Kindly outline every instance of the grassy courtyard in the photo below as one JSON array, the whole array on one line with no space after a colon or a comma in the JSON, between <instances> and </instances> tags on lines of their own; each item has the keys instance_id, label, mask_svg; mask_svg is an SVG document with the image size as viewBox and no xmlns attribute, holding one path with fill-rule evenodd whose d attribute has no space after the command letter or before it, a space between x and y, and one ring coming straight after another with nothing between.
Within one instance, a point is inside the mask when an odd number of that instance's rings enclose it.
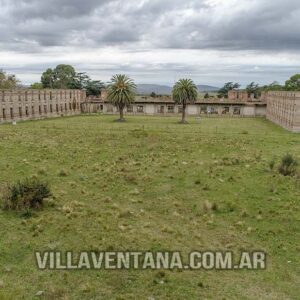
<instances>
[{"instance_id":1,"label":"grassy courtyard","mask_svg":"<svg viewBox=\"0 0 300 300\"><path fill-rule=\"evenodd\" d=\"M127 123L114 123L114 116L98 116L94 115L26 122L15 125L0 125L0 182L2 186L30 176L40 178L49 182L53 195L42 210L29 215L0 210L0 299L224 299L299 299L300 291L300 223L299 201L300 197L300 186L299 177L285 177L276 172L281 156L291 152L300 162L300 135L288 132L263 119L222 118L190 119L188 125L176 124L177 118L129 117ZM38 271L34 257L34 250L79 250L179 250L186 254L193 250L231 250L236 253L242 250L265 250L268 254L268 265L266 271L153 271L149 270L115 271ZM276 163L274 169L270 170L269 164L273 159ZM208 203L212 204L215 209L210 209Z\"/></svg>"}]
</instances>

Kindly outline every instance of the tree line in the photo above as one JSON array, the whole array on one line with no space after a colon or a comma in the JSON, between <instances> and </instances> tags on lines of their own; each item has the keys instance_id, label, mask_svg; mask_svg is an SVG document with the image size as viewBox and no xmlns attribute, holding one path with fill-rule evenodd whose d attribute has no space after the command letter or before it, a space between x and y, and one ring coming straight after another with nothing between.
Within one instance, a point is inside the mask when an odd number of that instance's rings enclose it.
<instances>
[{"instance_id":1,"label":"tree line","mask_svg":"<svg viewBox=\"0 0 300 300\"><path fill-rule=\"evenodd\" d=\"M287 80L284 85L282 85L276 81L272 82L271 84L267 85L260 86L258 83L252 82L248 85L247 85L245 89L248 93L249 97L253 94L254 98L259 98L259 97L263 91L300 91L300 74L296 74L292 76ZM238 83L231 82L227 82L218 92L218 97L221 98L227 98L228 96L228 92L232 90L238 89L242 86Z\"/></svg>"},{"instance_id":2,"label":"tree line","mask_svg":"<svg viewBox=\"0 0 300 300\"><path fill-rule=\"evenodd\" d=\"M100 80L93 80L84 72L76 72L74 67L70 65L60 64L53 69L49 68L42 74L41 78L41 82L35 83L31 85L31 88L35 88L40 89L40 88L63 89L85 89L88 96L92 95L97 96L101 94L101 91L104 87L104 83Z\"/></svg>"}]
</instances>

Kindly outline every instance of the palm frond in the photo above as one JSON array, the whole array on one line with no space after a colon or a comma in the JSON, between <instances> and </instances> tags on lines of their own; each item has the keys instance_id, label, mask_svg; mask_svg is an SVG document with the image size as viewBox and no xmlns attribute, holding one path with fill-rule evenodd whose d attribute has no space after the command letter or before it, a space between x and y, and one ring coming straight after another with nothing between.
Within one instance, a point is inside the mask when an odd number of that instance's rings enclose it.
<instances>
[{"instance_id":1,"label":"palm frond","mask_svg":"<svg viewBox=\"0 0 300 300\"><path fill-rule=\"evenodd\" d=\"M131 79L127 76L123 74L115 74L111 79L111 81L107 89L107 99L114 105L118 107L123 106L123 107L133 102L134 102L135 97L136 93L136 88L137 88L133 80Z\"/></svg>"},{"instance_id":2,"label":"palm frond","mask_svg":"<svg viewBox=\"0 0 300 300\"><path fill-rule=\"evenodd\" d=\"M180 80L176 82L173 88L172 92L173 100L177 103L181 104L192 103L196 100L198 95L198 91L197 87L194 82L190 79L180 79Z\"/></svg>"}]
</instances>

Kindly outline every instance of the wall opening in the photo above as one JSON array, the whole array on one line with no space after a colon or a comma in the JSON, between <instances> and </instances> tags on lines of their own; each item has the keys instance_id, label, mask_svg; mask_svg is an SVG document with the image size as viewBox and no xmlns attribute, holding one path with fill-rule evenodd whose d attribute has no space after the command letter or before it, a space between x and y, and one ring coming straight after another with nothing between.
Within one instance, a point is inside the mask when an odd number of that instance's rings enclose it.
<instances>
[{"instance_id":1,"label":"wall opening","mask_svg":"<svg viewBox=\"0 0 300 300\"><path fill-rule=\"evenodd\" d=\"M142 105L138 105L137 108L137 112L139 113L143 113L144 111L144 106Z\"/></svg>"}]
</instances>

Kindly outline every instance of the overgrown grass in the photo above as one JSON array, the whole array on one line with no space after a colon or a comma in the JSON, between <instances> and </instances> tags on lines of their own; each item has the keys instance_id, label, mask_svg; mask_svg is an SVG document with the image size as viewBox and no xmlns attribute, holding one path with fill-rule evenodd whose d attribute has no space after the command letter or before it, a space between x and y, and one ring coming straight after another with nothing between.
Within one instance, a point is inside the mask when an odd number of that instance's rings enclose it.
<instances>
[{"instance_id":1,"label":"overgrown grass","mask_svg":"<svg viewBox=\"0 0 300 300\"><path fill-rule=\"evenodd\" d=\"M50 189L47 183L41 181L36 178L27 178L18 182L5 186L7 187L3 190L2 199L2 206L4 210L21 211L28 211L32 209L41 209L44 203L44 199L50 197L51 195Z\"/></svg>"},{"instance_id":2,"label":"overgrown grass","mask_svg":"<svg viewBox=\"0 0 300 300\"><path fill-rule=\"evenodd\" d=\"M128 117L128 123L114 123L115 116L80 116L68 118L20 123L16 126L6 125L0 127L0 179L3 186L26 177L38 177L50 183L53 194L47 201L51 205L28 218L0 210L0 298L7 299L250 299L297 299L299 295L299 218L300 185L298 176L283 176L276 170L281 159L288 152L299 161L300 149L300 135L290 133L262 119L232 119L226 118L189 119L190 125L182 126L177 124L178 118ZM157 271L37 271L33 251L51 249L65 251L98 250L179 250L186 254L193 250L230 250L237 254L243 249L253 250L262 249L268 253L268 267L266 271L166 271L162 274Z\"/></svg>"},{"instance_id":3,"label":"overgrown grass","mask_svg":"<svg viewBox=\"0 0 300 300\"><path fill-rule=\"evenodd\" d=\"M279 173L285 176L292 176L296 174L297 170L298 163L296 159L291 154L287 154L282 157L279 167Z\"/></svg>"}]
</instances>

